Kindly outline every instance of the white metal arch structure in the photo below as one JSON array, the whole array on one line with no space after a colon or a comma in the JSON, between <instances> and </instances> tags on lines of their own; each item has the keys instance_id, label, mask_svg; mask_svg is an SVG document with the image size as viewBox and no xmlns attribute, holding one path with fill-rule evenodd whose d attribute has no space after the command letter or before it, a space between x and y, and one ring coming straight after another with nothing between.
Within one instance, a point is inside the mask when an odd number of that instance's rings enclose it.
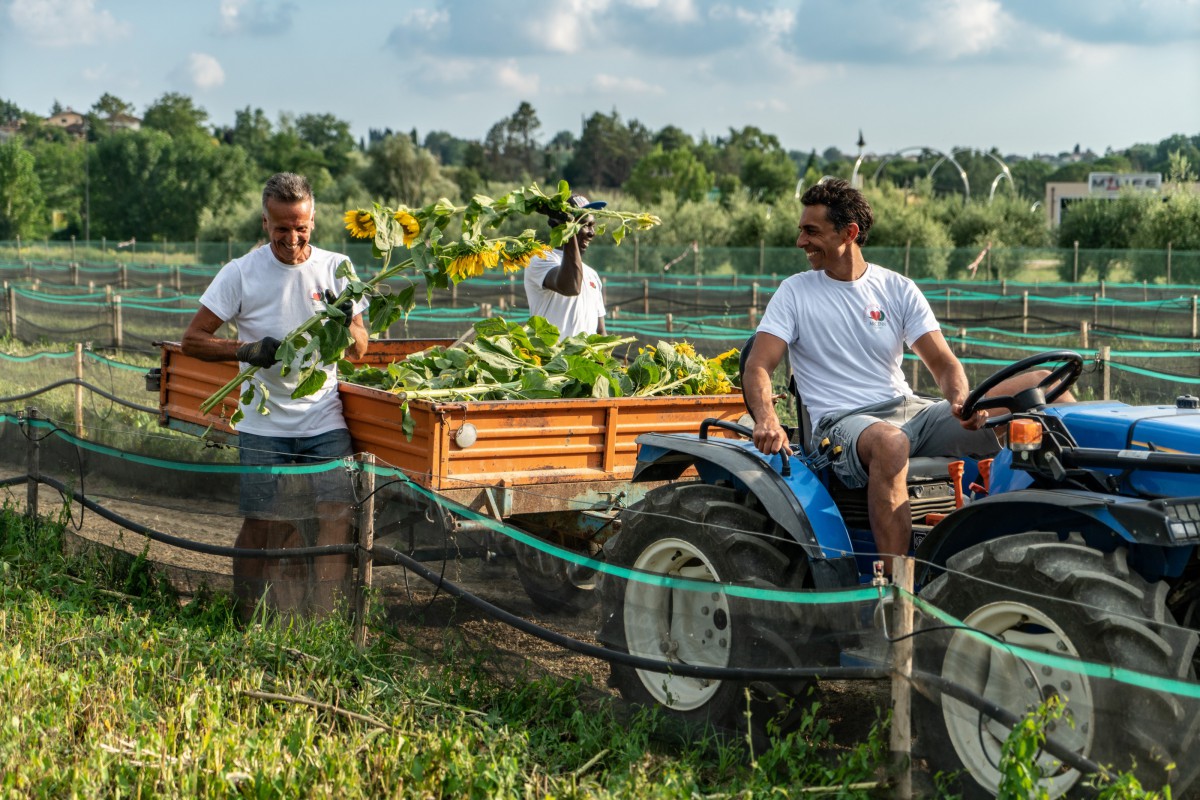
<instances>
[{"instance_id":1,"label":"white metal arch structure","mask_svg":"<svg viewBox=\"0 0 1200 800\"><path fill-rule=\"evenodd\" d=\"M964 188L964 204L970 200L970 188L968 176L964 170L951 154L929 146L914 146L900 149L894 153L888 155L879 165L873 174L872 181L876 181L884 168L893 160L906 153L913 152L930 153L937 154L940 158L929 171L928 176L931 177L938 166L945 161L950 161L957 169ZM859 163L855 164L855 174L857 174Z\"/></svg>"},{"instance_id":2,"label":"white metal arch structure","mask_svg":"<svg viewBox=\"0 0 1200 800\"><path fill-rule=\"evenodd\" d=\"M1011 189L1015 191L1015 183L1012 177L1010 169L1005 161L993 153L984 151L978 151L995 161L1000 166L1000 171L992 181L988 200L989 204L993 201L995 192L999 184L1002 179L1007 179ZM933 165L929 172L930 178L945 158L951 158L954 153L972 152L970 148L960 148L951 150L950 155L944 157Z\"/></svg>"}]
</instances>

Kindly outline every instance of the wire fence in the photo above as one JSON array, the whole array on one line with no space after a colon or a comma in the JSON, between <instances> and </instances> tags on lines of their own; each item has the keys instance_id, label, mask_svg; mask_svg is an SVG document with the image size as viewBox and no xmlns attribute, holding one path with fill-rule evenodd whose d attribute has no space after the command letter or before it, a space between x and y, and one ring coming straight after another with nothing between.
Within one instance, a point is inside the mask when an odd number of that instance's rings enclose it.
<instances>
[{"instance_id":1,"label":"wire fence","mask_svg":"<svg viewBox=\"0 0 1200 800\"><path fill-rule=\"evenodd\" d=\"M672 707L683 716L700 707L718 723L786 726L790 698L802 697L815 679L890 679L912 708L911 735L899 745L938 768L959 769L989 791L999 786L999 746L1031 707L1058 702L1072 724L1051 725L1040 763L1043 784L1056 797L1106 769L1135 770L1146 787L1174 786L1176 797L1187 797L1197 766L1186 758L1200 733L1200 691L1192 670L1197 634L1175 623L1146 598L1165 596L1125 573L1114 579L1105 556L1077 540L1035 534L1009 538L984 552L981 561L953 560L915 590L856 582L838 587L792 568L802 548L750 508L731 505L732 488L699 486L683 493L632 492L619 503L586 496L564 501L550 524L468 508L423 487L415 476L369 457L264 469L206 461L204 441L180 439L170 459L150 454L135 427L125 449L73 434L69 420L24 413L0 413L0 492L11 506L52 511L61 501L44 497L45 489L63 497L77 546L145 556L180 592L237 591L236 560L286 561L277 577L251 585L250 593L281 613L309 607L321 590L313 559L333 556L353 558L356 579L344 594L363 634L380 607L423 614L441 601L466 602L494 619L565 649L609 662L613 683L628 700ZM287 497L294 545L278 549L238 548L240 482L248 471L269 476ZM351 486L354 524L340 543L317 545L321 518L312 500L314 482L332 477ZM582 545L566 532L565 516L579 519L590 544ZM856 549L824 554L832 560L863 553ZM544 487L510 488L539 496ZM1070 573L1058 575L1056 553Z\"/></svg>"}]
</instances>

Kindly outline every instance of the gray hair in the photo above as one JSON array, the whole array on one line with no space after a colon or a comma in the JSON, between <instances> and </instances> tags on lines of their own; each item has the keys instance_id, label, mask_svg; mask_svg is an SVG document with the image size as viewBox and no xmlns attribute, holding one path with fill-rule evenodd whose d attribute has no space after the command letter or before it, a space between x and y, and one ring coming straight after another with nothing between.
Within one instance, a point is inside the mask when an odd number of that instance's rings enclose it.
<instances>
[{"instance_id":1,"label":"gray hair","mask_svg":"<svg viewBox=\"0 0 1200 800\"><path fill-rule=\"evenodd\" d=\"M313 192L307 179L301 175L285 172L273 174L267 181L264 188L262 197L263 209L265 213L268 200L274 200L288 204L293 204L307 201L313 201Z\"/></svg>"}]
</instances>

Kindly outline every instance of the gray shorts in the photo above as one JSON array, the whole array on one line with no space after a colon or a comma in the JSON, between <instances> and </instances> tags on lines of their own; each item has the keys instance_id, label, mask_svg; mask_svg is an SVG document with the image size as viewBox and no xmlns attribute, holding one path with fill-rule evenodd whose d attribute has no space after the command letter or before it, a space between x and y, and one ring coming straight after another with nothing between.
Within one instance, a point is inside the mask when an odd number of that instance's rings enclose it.
<instances>
[{"instance_id":1,"label":"gray shorts","mask_svg":"<svg viewBox=\"0 0 1200 800\"><path fill-rule=\"evenodd\" d=\"M841 456L832 463L835 474L848 488L858 488L867 485L868 474L857 453L857 440L867 428L882 421L900 428L910 440L910 457L965 457L980 458L992 456L999 452L1000 444L993 429L966 430L951 412L949 401L909 396L856 409L842 416L840 412L824 416L813 431L812 441L817 442L828 436L832 446L840 445L843 449Z\"/></svg>"}]
</instances>

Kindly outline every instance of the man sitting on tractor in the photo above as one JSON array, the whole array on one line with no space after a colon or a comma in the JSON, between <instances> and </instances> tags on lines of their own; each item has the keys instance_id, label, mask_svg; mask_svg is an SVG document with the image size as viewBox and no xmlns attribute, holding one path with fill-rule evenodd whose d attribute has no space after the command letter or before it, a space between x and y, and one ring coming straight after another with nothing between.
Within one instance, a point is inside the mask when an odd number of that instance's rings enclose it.
<instances>
[{"instance_id":1,"label":"man sitting on tractor","mask_svg":"<svg viewBox=\"0 0 1200 800\"><path fill-rule=\"evenodd\" d=\"M747 360L743 380L748 408L755 421L753 440L760 452L792 454L791 443L773 407L771 375L787 352L800 396L814 424L812 441L830 440L831 447L841 447L841 455L832 462L835 475L849 488L866 487L870 525L887 574L891 574L891 557L907 554L913 534L906 484L909 457L920 456L985 457L997 453L1001 444L982 410L964 419L960 413L970 390L964 369L948 345L926 298L911 279L865 260L861 251L873 222L871 207L861 192L842 179L827 179L805 191L796 247L804 249L812 269L785 278L767 306ZM944 398L940 401L915 396L901 369L904 346L908 345L930 371ZM1048 373L1041 371L1017 375L994 388L992 395L1013 395L1037 385ZM1059 400L1072 401L1067 392Z\"/></svg>"}]
</instances>

